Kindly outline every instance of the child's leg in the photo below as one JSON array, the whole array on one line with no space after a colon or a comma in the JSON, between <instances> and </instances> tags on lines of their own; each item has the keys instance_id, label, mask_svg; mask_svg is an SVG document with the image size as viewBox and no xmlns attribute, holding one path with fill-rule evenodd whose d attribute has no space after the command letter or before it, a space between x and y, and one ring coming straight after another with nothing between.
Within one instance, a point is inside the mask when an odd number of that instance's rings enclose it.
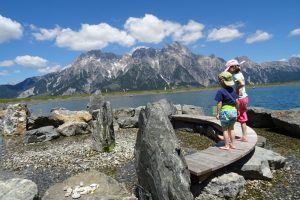
<instances>
[{"instance_id":1,"label":"child's leg","mask_svg":"<svg viewBox=\"0 0 300 200\"><path fill-rule=\"evenodd\" d=\"M228 129L224 129L223 133L225 146L224 147L220 147L221 149L228 150L230 148L229 144L230 140L228 132Z\"/></svg>"},{"instance_id":2,"label":"child's leg","mask_svg":"<svg viewBox=\"0 0 300 200\"><path fill-rule=\"evenodd\" d=\"M230 148L235 149L236 148L235 145L235 136L234 129L233 128L229 128L228 134L229 132L230 143L229 144Z\"/></svg>"}]
</instances>

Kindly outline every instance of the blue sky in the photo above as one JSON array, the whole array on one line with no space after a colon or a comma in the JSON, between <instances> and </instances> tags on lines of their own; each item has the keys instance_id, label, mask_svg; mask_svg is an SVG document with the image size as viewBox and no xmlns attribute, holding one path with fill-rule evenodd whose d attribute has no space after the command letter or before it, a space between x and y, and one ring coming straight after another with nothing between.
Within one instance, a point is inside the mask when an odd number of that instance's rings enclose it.
<instances>
[{"instance_id":1,"label":"blue sky","mask_svg":"<svg viewBox=\"0 0 300 200\"><path fill-rule=\"evenodd\" d=\"M293 56L300 56L300 1L296 0L196 0L110 0L0 0L0 84L15 84L29 77L41 75L62 69L72 62L83 52L93 49L100 49L105 52L112 52L118 54L128 53L140 46L159 48L174 41L178 41L190 48L193 53L204 55L214 54L227 60L239 56L247 56L255 62L259 63L267 61L286 60Z\"/></svg>"}]
</instances>

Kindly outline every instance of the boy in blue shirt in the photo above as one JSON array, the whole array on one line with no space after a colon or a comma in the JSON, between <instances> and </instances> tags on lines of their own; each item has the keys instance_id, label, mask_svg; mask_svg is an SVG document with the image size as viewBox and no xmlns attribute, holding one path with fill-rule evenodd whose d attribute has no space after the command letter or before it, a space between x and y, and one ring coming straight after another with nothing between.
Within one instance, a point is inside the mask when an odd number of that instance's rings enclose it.
<instances>
[{"instance_id":1,"label":"boy in blue shirt","mask_svg":"<svg viewBox=\"0 0 300 200\"><path fill-rule=\"evenodd\" d=\"M220 120L223 131L223 134L225 145L224 147L220 147L221 149L228 150L231 148L235 148L234 143L235 136L234 131L234 125L237 119L238 100L238 97L235 91L232 87L234 84L232 74L228 72L223 72L218 75L220 86L221 84L222 88L218 90L216 94L215 99L217 102L216 118Z\"/></svg>"}]
</instances>

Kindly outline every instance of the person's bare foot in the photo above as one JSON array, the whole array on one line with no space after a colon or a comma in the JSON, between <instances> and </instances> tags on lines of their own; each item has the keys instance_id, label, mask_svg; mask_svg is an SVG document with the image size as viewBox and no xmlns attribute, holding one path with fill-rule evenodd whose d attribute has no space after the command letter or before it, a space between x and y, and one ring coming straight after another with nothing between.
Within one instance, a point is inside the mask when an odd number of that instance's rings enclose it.
<instances>
[{"instance_id":1,"label":"person's bare foot","mask_svg":"<svg viewBox=\"0 0 300 200\"><path fill-rule=\"evenodd\" d=\"M236 146L232 144L229 144L230 148L232 149L236 149Z\"/></svg>"},{"instance_id":2,"label":"person's bare foot","mask_svg":"<svg viewBox=\"0 0 300 200\"><path fill-rule=\"evenodd\" d=\"M220 135L217 135L218 139L220 140L224 140L224 136Z\"/></svg>"},{"instance_id":3,"label":"person's bare foot","mask_svg":"<svg viewBox=\"0 0 300 200\"><path fill-rule=\"evenodd\" d=\"M219 149L225 150L229 150L231 148L228 146L223 146L218 148L221 148Z\"/></svg>"},{"instance_id":4,"label":"person's bare foot","mask_svg":"<svg viewBox=\"0 0 300 200\"><path fill-rule=\"evenodd\" d=\"M239 140L238 138L239 141L244 142L248 142L248 140L247 136L242 136Z\"/></svg>"}]
</instances>

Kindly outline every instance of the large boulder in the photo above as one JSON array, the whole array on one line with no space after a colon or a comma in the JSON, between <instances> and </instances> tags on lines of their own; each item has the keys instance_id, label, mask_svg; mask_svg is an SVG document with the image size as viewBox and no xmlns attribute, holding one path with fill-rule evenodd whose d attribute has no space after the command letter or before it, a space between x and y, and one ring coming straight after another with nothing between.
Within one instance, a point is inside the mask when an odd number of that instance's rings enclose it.
<instances>
[{"instance_id":1,"label":"large boulder","mask_svg":"<svg viewBox=\"0 0 300 200\"><path fill-rule=\"evenodd\" d=\"M243 176L241 176L235 173L228 173L230 174L225 174L221 176L213 178L203 190L202 193L195 199L198 200L204 199L207 200L212 200L231 199L236 199L238 196L242 194L244 190L244 186L246 182Z\"/></svg>"},{"instance_id":2,"label":"large boulder","mask_svg":"<svg viewBox=\"0 0 300 200\"><path fill-rule=\"evenodd\" d=\"M113 114L110 102L106 101L103 105L104 106L99 109L99 113L96 120L96 123L94 123L94 129L92 133L93 143L93 144L92 148L97 151L110 151L114 148L115 144L115 138L113 120Z\"/></svg>"},{"instance_id":3,"label":"large boulder","mask_svg":"<svg viewBox=\"0 0 300 200\"><path fill-rule=\"evenodd\" d=\"M36 184L30 180L26 179L14 178L15 179L11 179L4 181L0 181L0 199L7 200L35 200L39 199L38 193L38 189Z\"/></svg>"},{"instance_id":4,"label":"large boulder","mask_svg":"<svg viewBox=\"0 0 300 200\"><path fill-rule=\"evenodd\" d=\"M41 115L39 116L32 116L28 117L27 128L27 130L37 129L41 127L50 126L58 127L59 126L65 122L62 120L53 118L53 116L49 115Z\"/></svg>"},{"instance_id":5,"label":"large boulder","mask_svg":"<svg viewBox=\"0 0 300 200\"><path fill-rule=\"evenodd\" d=\"M27 119L29 115L30 117L30 113L28 109L26 104L20 103L18 104L12 104L7 107L5 115L2 121L3 127L3 134L6 135L12 136L13 135L21 135L25 133L26 129Z\"/></svg>"},{"instance_id":6,"label":"large boulder","mask_svg":"<svg viewBox=\"0 0 300 200\"><path fill-rule=\"evenodd\" d=\"M272 168L273 170L278 169L284 167L286 162L286 158L275 152L256 146L253 155L251 155L250 159L244 163L243 162L241 167L238 172L238 173L243 175L245 178L250 179L265 179L269 180L273 178L273 176L271 170Z\"/></svg>"},{"instance_id":7,"label":"large boulder","mask_svg":"<svg viewBox=\"0 0 300 200\"><path fill-rule=\"evenodd\" d=\"M161 102L158 103L148 104L145 109L141 111L139 119L139 129L136 142L135 151L135 163L138 179L138 184L152 195L152 199L158 199L156 200L165 199L180 200L184 199L187 200L194 199L190 191L190 175L173 128L167 116L173 112L173 109L162 107L164 105L169 105Z\"/></svg>"},{"instance_id":8,"label":"large boulder","mask_svg":"<svg viewBox=\"0 0 300 200\"><path fill-rule=\"evenodd\" d=\"M99 200L101 199L106 200L110 199L119 200L128 199L133 200L136 198L128 198L132 196L131 195L122 184L119 183L114 179L104 174L97 171L92 170L92 171L82 173L71 177L61 183L56 184L50 187L45 193L42 199L45 200L53 200L68 199L72 199L71 196L73 196L77 187L78 194L76 198L80 198L80 200ZM96 189L91 192L85 192L87 187L93 184L97 185ZM69 197L66 197L68 192L69 192ZM72 192L67 191L68 190ZM65 192L64 190L65 187Z\"/></svg>"},{"instance_id":9,"label":"large boulder","mask_svg":"<svg viewBox=\"0 0 300 200\"><path fill-rule=\"evenodd\" d=\"M286 134L291 136L300 138L300 109L294 109L290 110L274 111L271 114L275 127L279 129L285 133Z\"/></svg>"},{"instance_id":10,"label":"large boulder","mask_svg":"<svg viewBox=\"0 0 300 200\"><path fill-rule=\"evenodd\" d=\"M91 128L89 124L85 122L77 121L73 122L72 120L61 125L57 128L57 132L64 136L70 136L79 135L88 134L92 132Z\"/></svg>"},{"instance_id":11,"label":"large boulder","mask_svg":"<svg viewBox=\"0 0 300 200\"><path fill-rule=\"evenodd\" d=\"M273 121L271 115L271 110L259 107L249 107L248 111L247 112L248 118L247 125L251 127L260 128L270 128L274 127Z\"/></svg>"},{"instance_id":12,"label":"large boulder","mask_svg":"<svg viewBox=\"0 0 300 200\"><path fill-rule=\"evenodd\" d=\"M100 90L97 90L95 93L90 96L90 100L87 106L87 110L92 114L95 110L99 110L99 109L104 106L103 105L105 101L105 100ZM93 116L95 120L97 116L95 115L93 115Z\"/></svg>"},{"instance_id":13,"label":"large boulder","mask_svg":"<svg viewBox=\"0 0 300 200\"><path fill-rule=\"evenodd\" d=\"M59 134L53 126L46 126L36 129L30 130L25 133L23 142L26 144L30 143L43 142L49 141L53 139L55 139L59 137Z\"/></svg>"},{"instance_id":14,"label":"large boulder","mask_svg":"<svg viewBox=\"0 0 300 200\"><path fill-rule=\"evenodd\" d=\"M60 121L65 122L63 123L70 122L85 122L87 123L91 121L92 119L92 115L87 111L71 111L63 109L55 109L50 112L50 116L53 120Z\"/></svg>"}]
</instances>

